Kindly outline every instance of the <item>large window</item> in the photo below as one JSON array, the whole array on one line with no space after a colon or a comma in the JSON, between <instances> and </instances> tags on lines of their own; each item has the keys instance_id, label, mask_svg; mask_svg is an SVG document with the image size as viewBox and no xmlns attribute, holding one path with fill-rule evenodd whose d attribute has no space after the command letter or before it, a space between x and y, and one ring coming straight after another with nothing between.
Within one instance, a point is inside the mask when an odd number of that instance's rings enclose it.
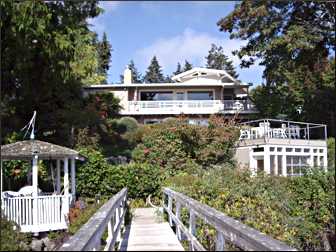
<instances>
[{"instance_id":1,"label":"large window","mask_svg":"<svg viewBox=\"0 0 336 252\"><path fill-rule=\"evenodd\" d=\"M141 101L158 101L173 100L173 92L171 91L156 91L154 92L141 92Z\"/></svg>"},{"instance_id":2,"label":"large window","mask_svg":"<svg viewBox=\"0 0 336 252\"><path fill-rule=\"evenodd\" d=\"M303 175L303 173L304 169L308 167L308 156L288 156L286 157L287 175L290 176L299 176Z\"/></svg>"},{"instance_id":3,"label":"large window","mask_svg":"<svg viewBox=\"0 0 336 252\"><path fill-rule=\"evenodd\" d=\"M188 91L187 94L187 99L190 100L213 100L213 91Z\"/></svg>"}]
</instances>

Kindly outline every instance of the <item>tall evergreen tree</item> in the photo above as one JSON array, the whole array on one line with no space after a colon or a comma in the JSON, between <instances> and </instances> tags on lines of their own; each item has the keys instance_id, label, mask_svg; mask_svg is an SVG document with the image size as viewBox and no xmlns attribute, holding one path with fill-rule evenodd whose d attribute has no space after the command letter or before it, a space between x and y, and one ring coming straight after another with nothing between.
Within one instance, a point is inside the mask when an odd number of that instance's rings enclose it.
<instances>
[{"instance_id":1,"label":"tall evergreen tree","mask_svg":"<svg viewBox=\"0 0 336 252\"><path fill-rule=\"evenodd\" d=\"M211 69L224 70L229 73L232 77L237 78L238 78L238 74L236 72L232 62L224 53L223 49L220 45L218 48L215 44L212 44L207 56L204 58L207 60L206 67Z\"/></svg>"},{"instance_id":2,"label":"tall evergreen tree","mask_svg":"<svg viewBox=\"0 0 336 252\"><path fill-rule=\"evenodd\" d=\"M172 73L174 74L172 75L177 75L183 72L182 69L181 64L178 62L176 71Z\"/></svg>"},{"instance_id":3,"label":"tall evergreen tree","mask_svg":"<svg viewBox=\"0 0 336 252\"><path fill-rule=\"evenodd\" d=\"M98 42L98 73L103 75L105 77L102 83L107 83L107 73L109 69L110 66L109 65L111 61L111 55L112 47L107 39L106 33L104 31L103 35L102 40L101 42Z\"/></svg>"},{"instance_id":4,"label":"tall evergreen tree","mask_svg":"<svg viewBox=\"0 0 336 252\"><path fill-rule=\"evenodd\" d=\"M171 76L167 75L166 76L164 82L167 83L173 83L173 79L172 81Z\"/></svg>"},{"instance_id":5,"label":"tall evergreen tree","mask_svg":"<svg viewBox=\"0 0 336 252\"><path fill-rule=\"evenodd\" d=\"M88 27L86 20L98 16L100 11L97 1L66 1L62 2L56 1L25 1L17 2L6 0L1 2L1 51L2 61L1 76L2 80L1 91L1 117L6 123L2 129L1 133L3 137L7 134L21 129L31 117L32 111L36 110L38 114L36 123L37 127L36 137L39 139L69 145L72 133L72 129L80 125L87 125L86 119L89 114L84 112L81 91L81 86L96 83L101 79L97 72L98 63L97 48L93 43L94 38Z\"/></svg>"},{"instance_id":6,"label":"tall evergreen tree","mask_svg":"<svg viewBox=\"0 0 336 252\"><path fill-rule=\"evenodd\" d=\"M161 67L155 55L152 59L150 64L147 69L146 73L144 77L144 82L149 83L161 83L165 81L165 77L163 76Z\"/></svg>"},{"instance_id":7,"label":"tall evergreen tree","mask_svg":"<svg viewBox=\"0 0 336 252\"><path fill-rule=\"evenodd\" d=\"M326 110L325 104L317 100L323 100L321 90L325 89L324 94L330 94L329 101L336 100L335 92L331 92L330 87L324 87L326 73L331 64L329 61L330 55L335 53L335 28L336 23L335 13L336 3L331 1L305 1L285 2L273 1L268 2L243 0L235 8L230 14L217 23L221 31L230 32L230 38L247 40L246 44L234 53L241 59L241 67L249 67L257 62L264 67L263 75L266 86L276 86L283 96L287 96L287 91L293 101L289 107L286 103L287 108L296 107L302 107L302 112L299 116L296 110L288 113L290 119L328 123L328 131L335 135L335 111L326 117L327 113L321 112Z\"/></svg>"},{"instance_id":8,"label":"tall evergreen tree","mask_svg":"<svg viewBox=\"0 0 336 252\"><path fill-rule=\"evenodd\" d=\"M128 65L128 68L131 70L132 74L132 83L142 83L142 78L143 80L141 73L139 72L138 71L133 60L132 59ZM122 73L120 76L120 82L123 83L124 81L124 76Z\"/></svg>"},{"instance_id":9,"label":"tall evergreen tree","mask_svg":"<svg viewBox=\"0 0 336 252\"><path fill-rule=\"evenodd\" d=\"M192 64L190 63L186 60L185 59L185 64L183 68L183 72L190 70L193 68Z\"/></svg>"}]
</instances>

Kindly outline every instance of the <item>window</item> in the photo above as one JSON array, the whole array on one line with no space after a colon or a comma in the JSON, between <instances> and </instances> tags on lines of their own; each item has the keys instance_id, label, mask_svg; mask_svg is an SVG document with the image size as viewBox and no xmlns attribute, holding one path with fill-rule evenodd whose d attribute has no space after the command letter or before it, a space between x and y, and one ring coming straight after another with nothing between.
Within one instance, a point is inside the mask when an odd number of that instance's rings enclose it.
<instances>
[{"instance_id":1,"label":"window","mask_svg":"<svg viewBox=\"0 0 336 252\"><path fill-rule=\"evenodd\" d=\"M301 152L301 148L295 148L295 152Z\"/></svg>"},{"instance_id":2,"label":"window","mask_svg":"<svg viewBox=\"0 0 336 252\"><path fill-rule=\"evenodd\" d=\"M283 149L278 147L277 150L279 152L283 151L281 150Z\"/></svg>"},{"instance_id":3,"label":"window","mask_svg":"<svg viewBox=\"0 0 336 252\"><path fill-rule=\"evenodd\" d=\"M258 147L260 148L253 148L253 152L263 152L264 150L264 148L262 147Z\"/></svg>"},{"instance_id":4,"label":"window","mask_svg":"<svg viewBox=\"0 0 336 252\"><path fill-rule=\"evenodd\" d=\"M293 148L286 148L286 152L292 152Z\"/></svg>"},{"instance_id":5,"label":"window","mask_svg":"<svg viewBox=\"0 0 336 252\"><path fill-rule=\"evenodd\" d=\"M282 157L280 154L278 157L278 175L282 175Z\"/></svg>"},{"instance_id":6,"label":"window","mask_svg":"<svg viewBox=\"0 0 336 252\"><path fill-rule=\"evenodd\" d=\"M272 152L276 149L274 147L270 147L270 152Z\"/></svg>"},{"instance_id":7,"label":"window","mask_svg":"<svg viewBox=\"0 0 336 252\"><path fill-rule=\"evenodd\" d=\"M158 101L173 100L173 92L171 91L156 91L154 92L141 92L141 101Z\"/></svg>"},{"instance_id":8,"label":"window","mask_svg":"<svg viewBox=\"0 0 336 252\"><path fill-rule=\"evenodd\" d=\"M161 123L162 120L156 119L145 119L144 122L144 124L154 124Z\"/></svg>"},{"instance_id":9,"label":"window","mask_svg":"<svg viewBox=\"0 0 336 252\"><path fill-rule=\"evenodd\" d=\"M188 123L192 125L208 126L208 120L206 119L189 119Z\"/></svg>"},{"instance_id":10,"label":"window","mask_svg":"<svg viewBox=\"0 0 336 252\"><path fill-rule=\"evenodd\" d=\"M318 157L316 156L314 156L313 163L314 167L317 167L318 165Z\"/></svg>"},{"instance_id":11,"label":"window","mask_svg":"<svg viewBox=\"0 0 336 252\"><path fill-rule=\"evenodd\" d=\"M313 152L316 153L317 151L317 149L313 149Z\"/></svg>"},{"instance_id":12,"label":"window","mask_svg":"<svg viewBox=\"0 0 336 252\"><path fill-rule=\"evenodd\" d=\"M176 95L176 100L184 100L184 92L177 92Z\"/></svg>"},{"instance_id":13,"label":"window","mask_svg":"<svg viewBox=\"0 0 336 252\"><path fill-rule=\"evenodd\" d=\"M308 153L309 151L310 150L306 148L305 147L304 152Z\"/></svg>"},{"instance_id":14,"label":"window","mask_svg":"<svg viewBox=\"0 0 336 252\"><path fill-rule=\"evenodd\" d=\"M323 153L323 149L319 149L319 152L322 153Z\"/></svg>"},{"instance_id":15,"label":"window","mask_svg":"<svg viewBox=\"0 0 336 252\"><path fill-rule=\"evenodd\" d=\"M213 100L213 91L188 91L187 94L187 100Z\"/></svg>"},{"instance_id":16,"label":"window","mask_svg":"<svg viewBox=\"0 0 336 252\"><path fill-rule=\"evenodd\" d=\"M300 176L302 175L305 168L308 167L308 156L286 156L286 160L287 176Z\"/></svg>"}]
</instances>

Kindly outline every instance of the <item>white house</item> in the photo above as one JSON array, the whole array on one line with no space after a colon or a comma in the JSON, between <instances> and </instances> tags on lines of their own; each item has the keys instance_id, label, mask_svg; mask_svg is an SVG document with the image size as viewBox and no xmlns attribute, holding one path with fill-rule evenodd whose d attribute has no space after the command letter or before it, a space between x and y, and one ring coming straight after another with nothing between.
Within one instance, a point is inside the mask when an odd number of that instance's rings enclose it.
<instances>
[{"instance_id":1,"label":"white house","mask_svg":"<svg viewBox=\"0 0 336 252\"><path fill-rule=\"evenodd\" d=\"M267 174L283 176L299 176L303 174L304 170L308 167L321 167L327 170L327 126L322 124L307 123L269 119L262 119L246 122L241 124L240 137L236 152L236 159L240 167L245 167L251 170L252 175L259 171L263 171Z\"/></svg>"},{"instance_id":2,"label":"white house","mask_svg":"<svg viewBox=\"0 0 336 252\"><path fill-rule=\"evenodd\" d=\"M182 114L186 114L189 118L191 123L206 123L208 117L212 114L233 115L238 112L241 118L247 118L248 115L258 113L248 96L248 91L250 84L243 83L230 76L226 71L220 70L201 68L195 68L172 77L173 83L132 83L132 73L127 67L124 73L124 83L120 84L96 85L92 85L84 88L84 93L111 92L120 99L120 103L122 107L120 114L134 117L141 123L145 124L159 122L165 118Z\"/></svg>"}]
</instances>

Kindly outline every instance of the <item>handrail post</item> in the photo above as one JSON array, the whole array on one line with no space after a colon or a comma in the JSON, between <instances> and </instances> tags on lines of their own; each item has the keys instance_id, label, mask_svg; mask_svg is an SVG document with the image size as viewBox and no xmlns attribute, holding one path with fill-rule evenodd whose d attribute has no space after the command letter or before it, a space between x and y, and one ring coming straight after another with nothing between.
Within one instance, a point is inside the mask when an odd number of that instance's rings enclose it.
<instances>
[{"instance_id":1,"label":"handrail post","mask_svg":"<svg viewBox=\"0 0 336 252\"><path fill-rule=\"evenodd\" d=\"M176 203L176 216L178 220L180 220L181 214L181 204L178 200ZM178 239L181 240L181 231L178 224L176 224L176 234Z\"/></svg>"},{"instance_id":2,"label":"handrail post","mask_svg":"<svg viewBox=\"0 0 336 252\"><path fill-rule=\"evenodd\" d=\"M194 237L196 234L196 217L194 211L191 209L190 208L189 215L189 231ZM193 241L191 239L189 242L189 249L190 251L194 251Z\"/></svg>"},{"instance_id":3,"label":"handrail post","mask_svg":"<svg viewBox=\"0 0 336 252\"><path fill-rule=\"evenodd\" d=\"M225 241L223 233L219 231L217 231L216 238L216 251L223 251L225 247Z\"/></svg>"},{"instance_id":4,"label":"handrail post","mask_svg":"<svg viewBox=\"0 0 336 252\"><path fill-rule=\"evenodd\" d=\"M172 211L172 198L169 194L168 196L168 209L171 213ZM169 225L171 226L173 225L172 220L171 214L169 212L168 216L169 220Z\"/></svg>"}]
</instances>

